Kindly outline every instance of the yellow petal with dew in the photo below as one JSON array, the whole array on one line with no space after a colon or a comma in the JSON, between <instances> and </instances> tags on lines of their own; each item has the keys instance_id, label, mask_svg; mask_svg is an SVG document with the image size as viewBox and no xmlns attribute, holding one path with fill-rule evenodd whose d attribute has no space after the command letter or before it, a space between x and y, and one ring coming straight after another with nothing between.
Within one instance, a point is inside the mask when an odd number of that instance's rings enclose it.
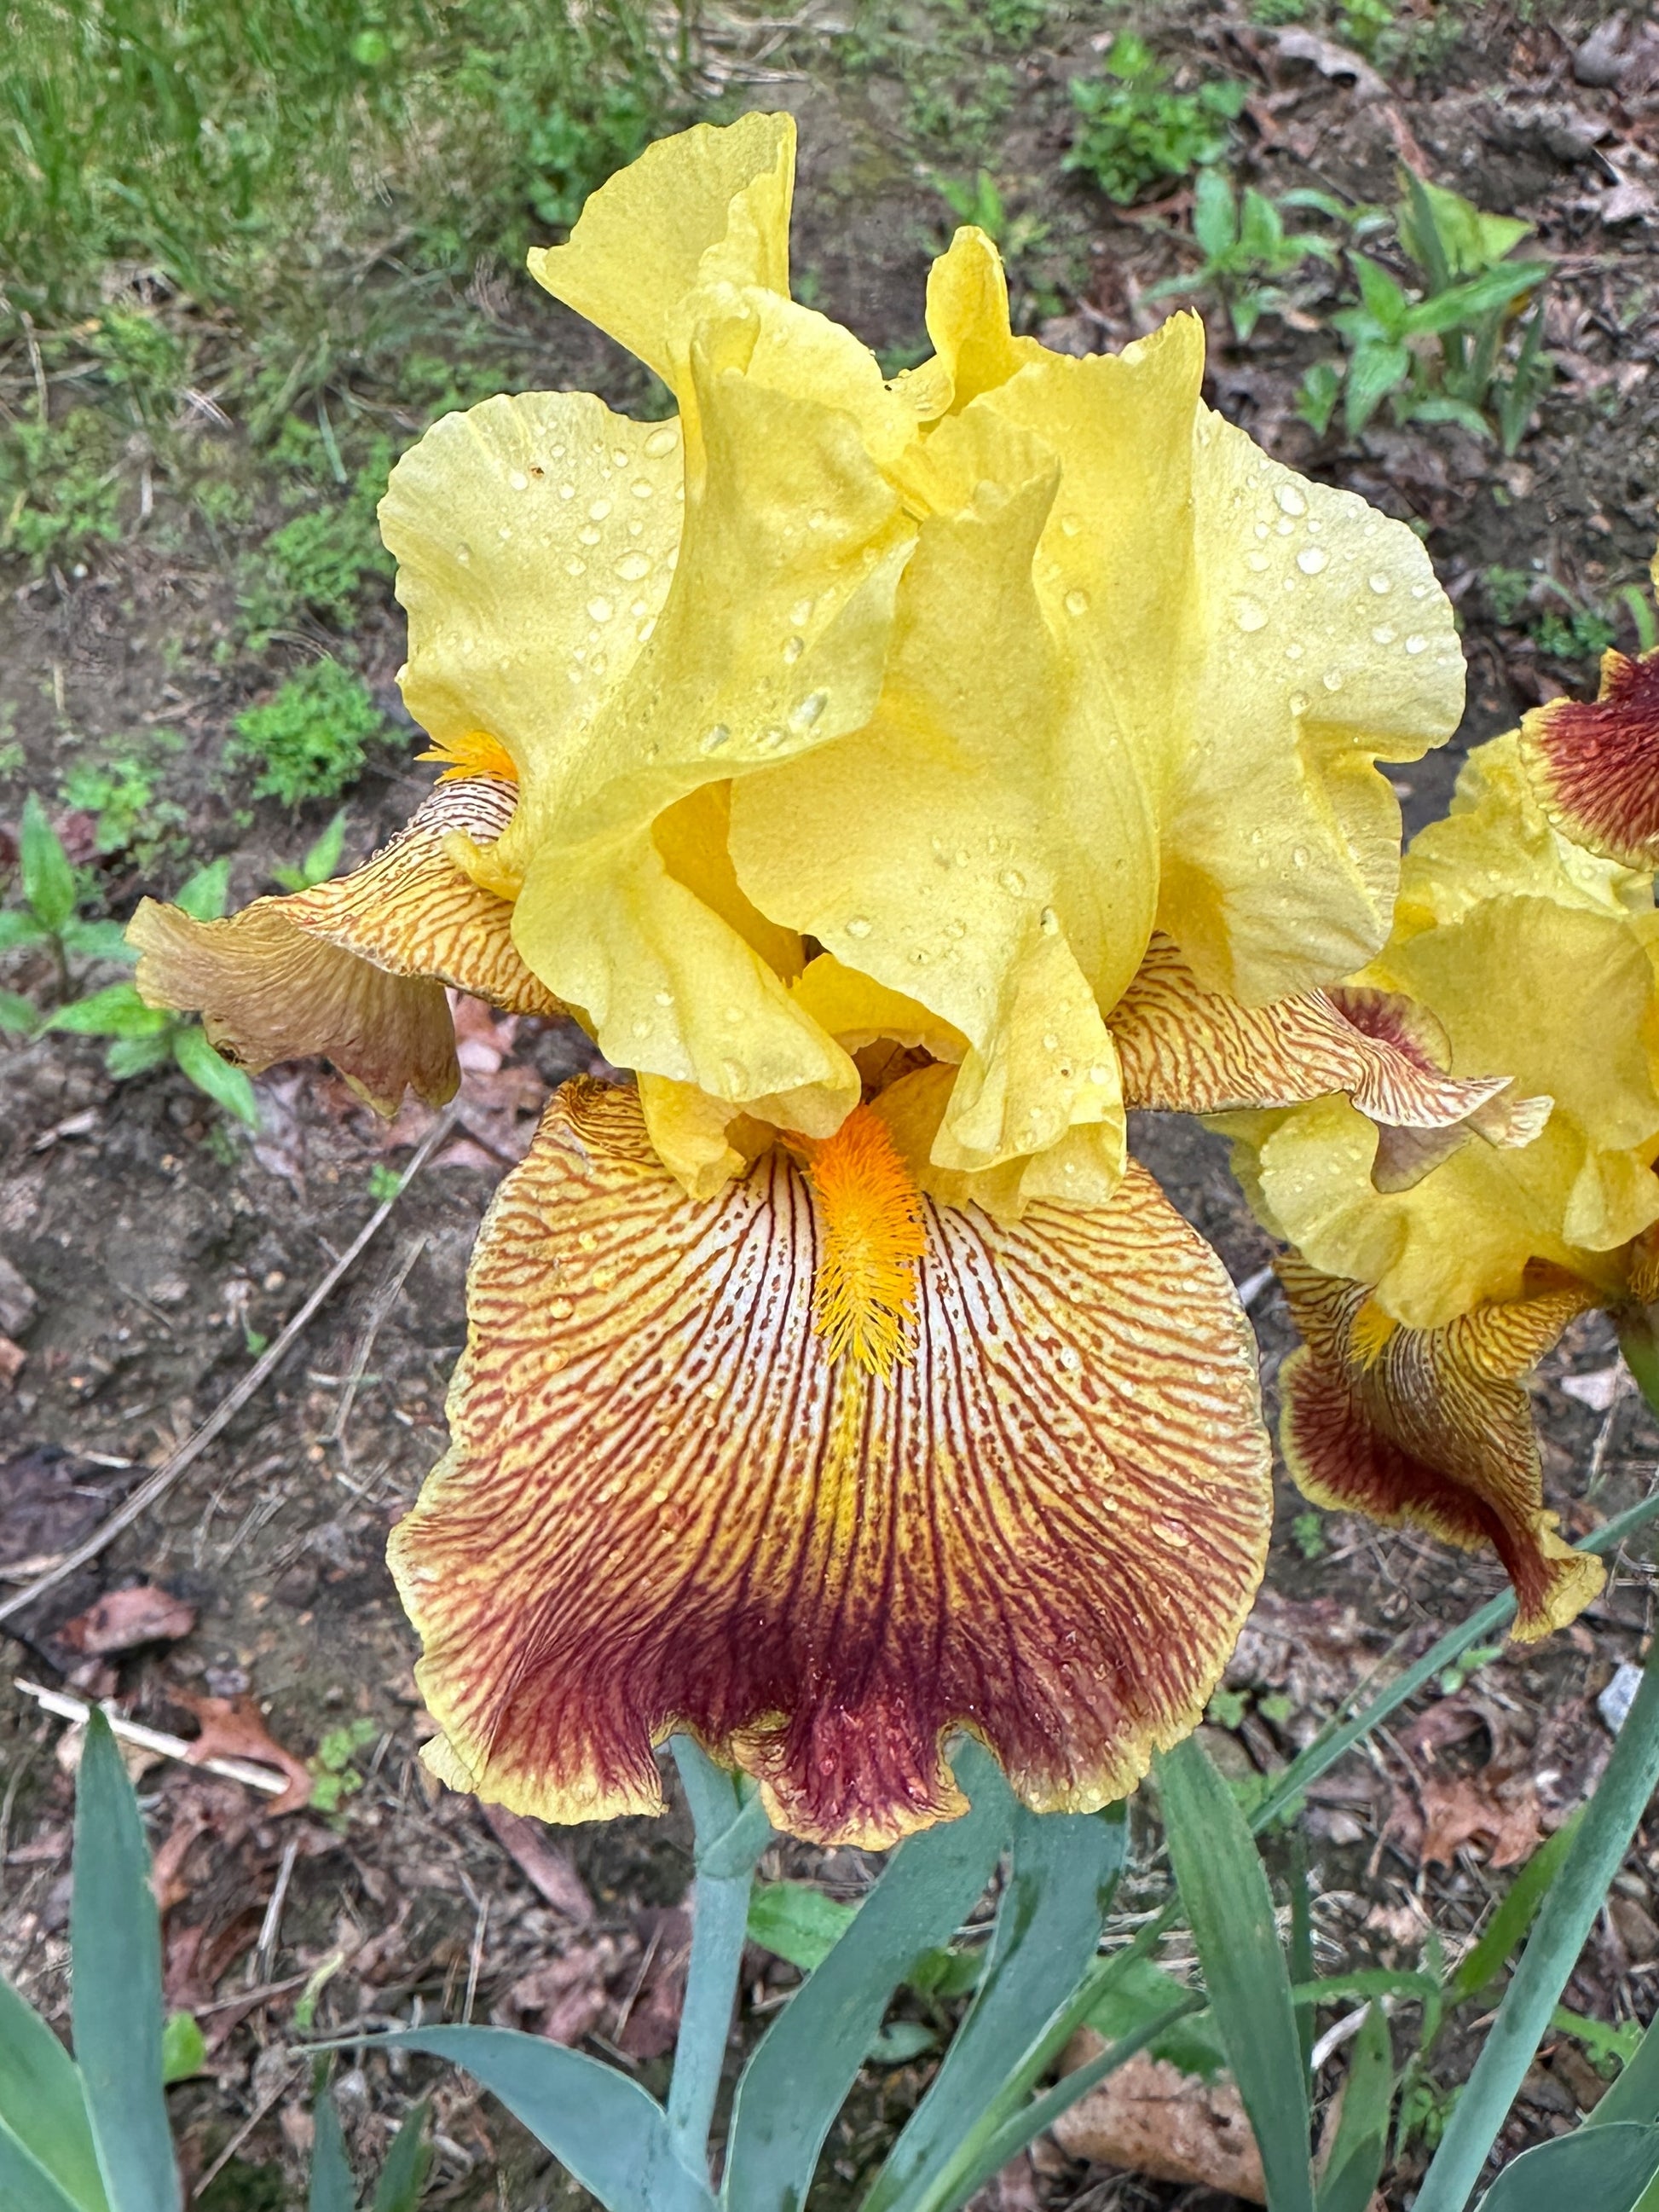
<instances>
[{"instance_id":1,"label":"yellow petal with dew","mask_svg":"<svg viewBox=\"0 0 1659 2212\"><path fill-rule=\"evenodd\" d=\"M1194 447L1194 524L1204 604L1194 720L1197 745L1166 832L1161 924L1206 987L1255 1005L1340 978L1359 968L1387 938L1397 881L1400 816L1394 791L1374 762L1412 760L1452 733L1462 712L1463 664L1450 608L1417 537L1351 493L1307 481L1266 457L1242 430L1206 412Z\"/></svg>"}]
</instances>

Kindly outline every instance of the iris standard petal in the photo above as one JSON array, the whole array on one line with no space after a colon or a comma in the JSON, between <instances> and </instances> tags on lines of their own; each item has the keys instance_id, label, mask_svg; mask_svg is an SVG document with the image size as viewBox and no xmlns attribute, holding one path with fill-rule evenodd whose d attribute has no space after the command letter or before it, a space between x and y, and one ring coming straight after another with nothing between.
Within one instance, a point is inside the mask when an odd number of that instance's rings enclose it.
<instances>
[{"instance_id":1,"label":"iris standard petal","mask_svg":"<svg viewBox=\"0 0 1659 2212\"><path fill-rule=\"evenodd\" d=\"M1042 1208L1016 1231L929 1207L915 1297L914 1356L882 1383L848 1358L832 1363L813 1322L819 1203L802 1171L775 1152L711 1205L694 1205L654 1159L633 1095L576 1082L554 1100L528 1159L503 1184L483 1231L470 1285L471 1339L450 1401L455 1444L392 1539L393 1572L427 1649L419 1679L443 1734L429 1758L445 1778L529 1813L569 1820L660 1807L652 1746L679 1726L761 1778L774 1819L804 1837L876 1846L963 1808L942 1747L957 1728L983 1738L1033 1807L1086 1808L1121 1795L1198 1718L1250 1601L1262 1565L1272 1496L1249 1334L1219 1263L1137 1170L1099 1213Z\"/></svg>"},{"instance_id":2,"label":"iris standard petal","mask_svg":"<svg viewBox=\"0 0 1659 2212\"><path fill-rule=\"evenodd\" d=\"M1305 1344L1281 1368L1283 1451L1295 1480L1315 1504L1361 1513L1391 1527L1411 1522L1463 1549L1495 1548L1515 1586L1519 1606L1516 1637L1530 1641L1573 1620L1603 1587L1603 1563L1566 1546L1543 1502L1540 1465L1523 1377L1574 1317L1598 1302L1594 1292L1577 1285L1472 1310L1433 1330L1401 1329L1378 1311L1364 1285L1323 1276L1292 1255L1279 1263L1291 1313Z\"/></svg>"},{"instance_id":3,"label":"iris standard petal","mask_svg":"<svg viewBox=\"0 0 1659 2212\"><path fill-rule=\"evenodd\" d=\"M1659 865L1659 651L1631 658L1612 649L1602 656L1598 699L1590 702L1564 696L1529 711L1522 720L1522 754L1540 802L1555 826L1569 838L1604 857L1650 872Z\"/></svg>"},{"instance_id":4,"label":"iris standard petal","mask_svg":"<svg viewBox=\"0 0 1659 2212\"><path fill-rule=\"evenodd\" d=\"M1206 986L1255 1005L1339 978L1358 969L1387 938L1398 873L1400 815L1393 789L1374 763L1413 759L1451 734L1461 717L1465 673L1451 610L1419 538L1352 493L1303 479L1263 454L1243 432L1206 410L1195 438L1194 529L1205 596L1192 760L1166 832L1161 921Z\"/></svg>"},{"instance_id":5,"label":"iris standard petal","mask_svg":"<svg viewBox=\"0 0 1659 2212\"><path fill-rule=\"evenodd\" d=\"M588 197L566 245L530 253L529 271L547 290L630 350L685 398L683 357L673 341L678 313L690 291L718 280L788 294L789 224L794 170L795 127L792 115L754 112L726 127L702 125L656 143Z\"/></svg>"},{"instance_id":6,"label":"iris standard petal","mask_svg":"<svg viewBox=\"0 0 1659 2212\"><path fill-rule=\"evenodd\" d=\"M511 1012L555 1017L566 1011L518 957L511 939L511 906L477 884L449 857L448 839L456 834L483 846L499 836L516 802L514 786L499 779L474 777L441 783L399 835L352 874L288 896L263 898L227 919L199 922L177 908L143 900L127 930L139 953L137 985L149 1004L200 1012L209 1039L225 1057L256 1073L280 1060L315 1053L327 1055L375 1109L392 1116L407 1086L432 1104L447 1100L459 1082L446 983Z\"/></svg>"}]
</instances>

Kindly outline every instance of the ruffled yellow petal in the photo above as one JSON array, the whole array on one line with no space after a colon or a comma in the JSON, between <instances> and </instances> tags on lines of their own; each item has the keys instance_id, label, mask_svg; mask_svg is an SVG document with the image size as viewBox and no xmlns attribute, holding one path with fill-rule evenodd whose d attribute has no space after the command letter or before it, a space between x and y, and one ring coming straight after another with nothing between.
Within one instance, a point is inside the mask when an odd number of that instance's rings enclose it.
<instances>
[{"instance_id":1,"label":"ruffled yellow petal","mask_svg":"<svg viewBox=\"0 0 1659 2212\"><path fill-rule=\"evenodd\" d=\"M678 556L682 516L682 459L678 425L633 423L583 392L500 397L441 420L396 464L379 512L382 534L398 563L398 595L409 617L409 658L399 679L407 707L445 757L465 760L483 732L504 746L538 816L571 779L594 722L629 670L661 613Z\"/></svg>"},{"instance_id":2,"label":"ruffled yellow petal","mask_svg":"<svg viewBox=\"0 0 1659 2212\"><path fill-rule=\"evenodd\" d=\"M796 1000L822 1028L851 1054L884 1040L906 1050L923 1050L937 1060L959 1064L968 1050L967 1040L951 1024L919 1001L889 988L825 952L812 961L801 975L793 992Z\"/></svg>"},{"instance_id":3,"label":"ruffled yellow petal","mask_svg":"<svg viewBox=\"0 0 1659 2212\"><path fill-rule=\"evenodd\" d=\"M965 407L971 399L1006 382L1023 366L1046 357L1046 350L1036 340L1012 334L1006 280L998 248L984 231L972 225L957 228L947 252L933 263L927 284L926 324L935 349L934 357L900 376L896 386L923 421Z\"/></svg>"},{"instance_id":4,"label":"ruffled yellow petal","mask_svg":"<svg viewBox=\"0 0 1659 2212\"><path fill-rule=\"evenodd\" d=\"M1041 1150L1016 1154L990 1167L966 1170L940 1165L934 1156L939 1133L951 1104L957 1072L951 1066L934 1064L900 1075L873 1100L873 1109L887 1123L921 1189L943 1206L976 1206L1001 1224L1016 1224L1038 1201L1051 1200L1071 1206L1103 1207L1109 1204L1127 1166L1127 1127L1122 1117L1069 1127L1051 1144Z\"/></svg>"},{"instance_id":5,"label":"ruffled yellow petal","mask_svg":"<svg viewBox=\"0 0 1659 2212\"><path fill-rule=\"evenodd\" d=\"M1161 923L1205 986L1255 1005L1352 974L1387 938L1397 879L1400 814L1392 788L1373 762L1412 760L1452 733L1462 712L1463 664L1451 611L1421 544L1404 524L1382 517L1353 494L1302 479L1264 455L1240 429L1206 412L1198 430L1194 467L1194 526L1204 599L1194 754L1166 833Z\"/></svg>"},{"instance_id":6,"label":"ruffled yellow petal","mask_svg":"<svg viewBox=\"0 0 1659 2212\"><path fill-rule=\"evenodd\" d=\"M1574 1317L1595 1303L1594 1294L1575 1286L1473 1310L1431 1331L1399 1328L1377 1316L1364 1285L1323 1276L1291 1255L1279 1265L1293 1317L1306 1343L1281 1368L1283 1445L1287 1463L1302 1492L1319 1505L1361 1512L1391 1527L1411 1522L1463 1549L1496 1548L1517 1591L1516 1639L1531 1641L1571 1621L1603 1588L1603 1563L1566 1546L1543 1502L1540 1466L1527 1395L1520 1382Z\"/></svg>"},{"instance_id":7,"label":"ruffled yellow petal","mask_svg":"<svg viewBox=\"0 0 1659 2212\"><path fill-rule=\"evenodd\" d=\"M1416 835L1403 860L1394 935L1395 945L1432 926L1453 922L1490 899L1508 894L1547 899L1557 905L1613 916L1650 915L1654 908L1652 870L1632 869L1595 854L1554 829L1528 776L1518 734L1511 732L1473 750L1460 772L1449 813Z\"/></svg>"},{"instance_id":8,"label":"ruffled yellow petal","mask_svg":"<svg viewBox=\"0 0 1659 2212\"><path fill-rule=\"evenodd\" d=\"M632 1095L576 1083L553 1102L529 1158L505 1182L484 1229L470 1282L471 1340L450 1400L455 1444L392 1539L393 1572L426 1647L419 1680L442 1733L428 1758L444 1778L533 1814L572 1820L660 1808L652 1746L678 1726L760 1778L773 1819L799 1836L875 1847L963 1808L942 1747L962 1727L989 1744L1030 1805L1080 1810L1119 1796L1198 1718L1249 1605L1264 1557L1272 1494L1249 1334L1218 1262L1136 1170L1101 1212L1045 1208L1016 1231L929 1207L915 1294L915 1358L881 1383L849 1357L836 1362L813 1324L819 1202L799 1169L775 1152L712 1205L690 1202L652 1156Z\"/></svg>"},{"instance_id":9,"label":"ruffled yellow petal","mask_svg":"<svg viewBox=\"0 0 1659 2212\"><path fill-rule=\"evenodd\" d=\"M530 252L529 271L548 291L616 339L684 395L684 363L673 342L676 318L689 294L702 285L722 282L788 294L789 232L796 130L792 115L755 112L725 128L703 125L649 146L640 158L590 195L566 245Z\"/></svg>"},{"instance_id":10,"label":"ruffled yellow petal","mask_svg":"<svg viewBox=\"0 0 1659 2212\"><path fill-rule=\"evenodd\" d=\"M177 908L143 901L127 931L140 952L137 984L149 1004L200 1012L210 1042L227 1058L256 1073L280 1060L315 1052L327 1055L378 1112L394 1115L406 1085L433 1104L449 1098L459 1081L445 983L514 1012L556 1016L565 1010L520 958L512 944L510 907L472 882L448 857L448 840L457 834L482 843L498 836L515 804L511 784L479 778L442 783L397 837L355 873L289 896L260 899L226 920L199 922Z\"/></svg>"}]
</instances>

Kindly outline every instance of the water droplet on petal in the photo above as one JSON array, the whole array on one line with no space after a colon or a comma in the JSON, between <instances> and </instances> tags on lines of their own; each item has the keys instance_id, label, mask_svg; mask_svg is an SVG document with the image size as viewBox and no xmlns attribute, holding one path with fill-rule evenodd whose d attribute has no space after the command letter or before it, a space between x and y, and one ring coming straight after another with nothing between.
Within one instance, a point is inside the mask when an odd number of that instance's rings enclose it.
<instances>
[{"instance_id":1,"label":"water droplet on petal","mask_svg":"<svg viewBox=\"0 0 1659 2212\"><path fill-rule=\"evenodd\" d=\"M1379 595L1386 595L1393 587L1393 580L1386 572L1377 571L1372 573L1369 578L1369 586L1372 592Z\"/></svg>"},{"instance_id":2,"label":"water droplet on petal","mask_svg":"<svg viewBox=\"0 0 1659 2212\"><path fill-rule=\"evenodd\" d=\"M1246 556L1247 565L1253 572L1261 573L1269 567L1269 559L1267 554L1258 549L1252 549Z\"/></svg>"},{"instance_id":3,"label":"water droplet on petal","mask_svg":"<svg viewBox=\"0 0 1659 2212\"><path fill-rule=\"evenodd\" d=\"M789 619L792 626L797 629L804 629L809 621L812 611L813 601L809 598L803 598L790 610Z\"/></svg>"},{"instance_id":4,"label":"water droplet on petal","mask_svg":"<svg viewBox=\"0 0 1659 2212\"><path fill-rule=\"evenodd\" d=\"M610 622L614 611L611 602L602 596L596 596L587 602L586 611L590 618L598 624Z\"/></svg>"},{"instance_id":5,"label":"water droplet on petal","mask_svg":"<svg viewBox=\"0 0 1659 2212\"><path fill-rule=\"evenodd\" d=\"M1309 853L1304 846L1298 845L1292 848L1291 857L1293 868L1303 869L1308 865Z\"/></svg>"},{"instance_id":6,"label":"water droplet on petal","mask_svg":"<svg viewBox=\"0 0 1659 2212\"><path fill-rule=\"evenodd\" d=\"M1322 680L1324 689L1329 693L1338 693L1343 689L1344 678L1340 671L1331 669L1324 672Z\"/></svg>"},{"instance_id":7,"label":"water droplet on petal","mask_svg":"<svg viewBox=\"0 0 1659 2212\"><path fill-rule=\"evenodd\" d=\"M1287 704L1293 716L1302 716L1307 713L1310 702L1308 694L1298 690L1290 694Z\"/></svg>"},{"instance_id":8,"label":"water droplet on petal","mask_svg":"<svg viewBox=\"0 0 1659 2212\"><path fill-rule=\"evenodd\" d=\"M599 498L591 503L587 511L589 519L595 522L602 521L609 516L611 511L611 503L608 499Z\"/></svg>"},{"instance_id":9,"label":"water droplet on petal","mask_svg":"<svg viewBox=\"0 0 1659 2212\"><path fill-rule=\"evenodd\" d=\"M1316 575L1328 566L1328 556L1322 547L1310 546L1304 549L1297 556L1297 567L1306 575Z\"/></svg>"},{"instance_id":10,"label":"water droplet on petal","mask_svg":"<svg viewBox=\"0 0 1659 2212\"><path fill-rule=\"evenodd\" d=\"M651 1024L648 1019L643 1017L636 1017L631 1024L632 1033L635 1039L643 1040L651 1034Z\"/></svg>"},{"instance_id":11,"label":"water droplet on petal","mask_svg":"<svg viewBox=\"0 0 1659 2212\"><path fill-rule=\"evenodd\" d=\"M1081 519L1074 514L1068 514L1060 519L1060 528L1066 538L1074 538L1079 535L1082 528Z\"/></svg>"},{"instance_id":12,"label":"water droplet on petal","mask_svg":"<svg viewBox=\"0 0 1659 2212\"><path fill-rule=\"evenodd\" d=\"M1064 603L1066 611L1073 617L1079 617L1087 612L1090 604L1088 594L1081 589L1073 589L1066 594Z\"/></svg>"},{"instance_id":13,"label":"water droplet on petal","mask_svg":"<svg viewBox=\"0 0 1659 2212\"><path fill-rule=\"evenodd\" d=\"M873 925L867 918L861 916L855 916L849 919L845 926L847 935L860 939L869 937Z\"/></svg>"},{"instance_id":14,"label":"water droplet on petal","mask_svg":"<svg viewBox=\"0 0 1659 2212\"><path fill-rule=\"evenodd\" d=\"M600 533L598 528L591 523L583 524L578 533L580 542L590 547L599 544L600 541Z\"/></svg>"},{"instance_id":15,"label":"water droplet on petal","mask_svg":"<svg viewBox=\"0 0 1659 2212\"><path fill-rule=\"evenodd\" d=\"M1413 634L1405 640L1405 650L1408 654L1416 655L1420 653L1427 648L1428 640L1419 634Z\"/></svg>"},{"instance_id":16,"label":"water droplet on petal","mask_svg":"<svg viewBox=\"0 0 1659 2212\"><path fill-rule=\"evenodd\" d=\"M1247 595L1237 595L1232 602L1233 617L1239 629L1248 634L1258 631L1265 626L1268 619L1267 611L1259 602Z\"/></svg>"},{"instance_id":17,"label":"water droplet on petal","mask_svg":"<svg viewBox=\"0 0 1659 2212\"><path fill-rule=\"evenodd\" d=\"M1041 911L1039 918L1039 927L1043 934L1052 936L1059 933L1060 925L1058 915L1051 907L1044 907Z\"/></svg>"},{"instance_id":18,"label":"water droplet on petal","mask_svg":"<svg viewBox=\"0 0 1659 2212\"><path fill-rule=\"evenodd\" d=\"M804 640L798 635L793 635L787 640L782 649L783 659L787 664L793 664L799 659L805 648Z\"/></svg>"},{"instance_id":19,"label":"water droplet on petal","mask_svg":"<svg viewBox=\"0 0 1659 2212\"><path fill-rule=\"evenodd\" d=\"M1285 647L1285 658L1292 662L1297 661L1303 657L1304 649L1299 641L1293 641Z\"/></svg>"},{"instance_id":20,"label":"water droplet on petal","mask_svg":"<svg viewBox=\"0 0 1659 2212\"><path fill-rule=\"evenodd\" d=\"M813 727L828 702L828 693L818 690L804 697L791 713L790 722L797 730L805 731Z\"/></svg>"},{"instance_id":21,"label":"water droplet on petal","mask_svg":"<svg viewBox=\"0 0 1659 2212\"><path fill-rule=\"evenodd\" d=\"M523 491L528 489L530 478L523 471L514 470L510 474L508 479L510 487L516 491Z\"/></svg>"},{"instance_id":22,"label":"water droplet on petal","mask_svg":"<svg viewBox=\"0 0 1659 2212\"><path fill-rule=\"evenodd\" d=\"M615 563L615 572L621 580L629 582L636 582L643 580L650 572L651 563L646 556L637 552L629 552Z\"/></svg>"},{"instance_id":23,"label":"water droplet on petal","mask_svg":"<svg viewBox=\"0 0 1659 2212\"><path fill-rule=\"evenodd\" d=\"M644 453L652 459L662 459L673 453L678 443L677 433L672 428L665 427L653 431L645 441Z\"/></svg>"},{"instance_id":24,"label":"water droplet on petal","mask_svg":"<svg viewBox=\"0 0 1659 2212\"><path fill-rule=\"evenodd\" d=\"M1068 1345L1062 1347L1060 1355L1060 1365L1069 1372L1075 1373L1081 1369L1083 1364L1081 1353L1074 1346Z\"/></svg>"},{"instance_id":25,"label":"water droplet on petal","mask_svg":"<svg viewBox=\"0 0 1659 2212\"><path fill-rule=\"evenodd\" d=\"M632 494L638 500L648 500L654 495L654 487L648 478L642 477L633 480L629 488Z\"/></svg>"},{"instance_id":26,"label":"water droplet on petal","mask_svg":"<svg viewBox=\"0 0 1659 2212\"><path fill-rule=\"evenodd\" d=\"M701 750L706 755L715 753L729 741L731 735L730 726L723 723L718 723L711 727L705 734L701 742Z\"/></svg>"},{"instance_id":27,"label":"water droplet on petal","mask_svg":"<svg viewBox=\"0 0 1659 2212\"><path fill-rule=\"evenodd\" d=\"M463 566L470 564L471 557L471 549L466 542L461 542L456 548L456 557L459 563Z\"/></svg>"},{"instance_id":28,"label":"water droplet on petal","mask_svg":"<svg viewBox=\"0 0 1659 2212\"><path fill-rule=\"evenodd\" d=\"M1399 633L1393 624L1382 623L1374 627L1370 634L1374 642L1383 645L1390 644L1395 641Z\"/></svg>"},{"instance_id":29,"label":"water droplet on petal","mask_svg":"<svg viewBox=\"0 0 1659 2212\"><path fill-rule=\"evenodd\" d=\"M1276 488L1274 495L1277 504L1285 515L1294 517L1300 517L1307 513L1307 501L1300 489L1295 483L1282 483Z\"/></svg>"},{"instance_id":30,"label":"water droplet on petal","mask_svg":"<svg viewBox=\"0 0 1659 2212\"><path fill-rule=\"evenodd\" d=\"M1026 887L1025 879L1019 871L1011 868L1003 872L1000 878L1001 887L1012 896L1018 896L1024 892Z\"/></svg>"}]
</instances>

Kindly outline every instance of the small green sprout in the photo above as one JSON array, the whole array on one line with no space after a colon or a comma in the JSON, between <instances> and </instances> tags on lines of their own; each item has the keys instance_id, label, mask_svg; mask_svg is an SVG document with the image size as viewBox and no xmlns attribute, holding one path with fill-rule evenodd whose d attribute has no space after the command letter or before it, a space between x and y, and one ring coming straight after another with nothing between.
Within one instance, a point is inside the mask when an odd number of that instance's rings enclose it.
<instances>
[{"instance_id":1,"label":"small green sprout","mask_svg":"<svg viewBox=\"0 0 1659 2212\"><path fill-rule=\"evenodd\" d=\"M1170 89L1170 74L1140 39L1126 32L1118 36L1105 56L1103 77L1071 80L1071 96L1079 120L1064 167L1088 177L1112 202L1129 205L1154 185L1179 179L1219 159L1226 150L1229 126L1243 110L1246 86L1229 79L1207 82L1188 92Z\"/></svg>"},{"instance_id":2,"label":"small green sprout","mask_svg":"<svg viewBox=\"0 0 1659 2212\"><path fill-rule=\"evenodd\" d=\"M1201 169L1194 189L1193 237L1206 258L1198 270L1155 285L1146 295L1150 300L1206 289L1217 290L1228 305L1236 335L1242 343L1249 337L1261 315L1296 303L1279 281L1314 258L1332 264L1340 259L1338 246L1316 232L1287 232L1282 210L1308 208L1342 220L1348 211L1331 196L1314 190L1289 192L1276 203L1249 185L1237 195L1230 179L1217 167Z\"/></svg>"},{"instance_id":3,"label":"small green sprout","mask_svg":"<svg viewBox=\"0 0 1659 2212\"><path fill-rule=\"evenodd\" d=\"M355 1766L356 1754L380 1735L378 1723L364 1717L324 1733L314 1757L308 1762L313 1777L312 1803L324 1814L337 1814L344 1800L362 1790L364 1780Z\"/></svg>"},{"instance_id":4,"label":"small green sprout","mask_svg":"<svg viewBox=\"0 0 1659 2212\"><path fill-rule=\"evenodd\" d=\"M19 877L23 905L0 910L0 953L39 947L50 951L56 970L59 997L67 996L70 983L70 957L90 960L132 959L120 923L85 919L78 913L79 898L74 869L35 793L25 798L19 825ZM32 1004L15 993L0 993L0 1028L27 1035L40 1024Z\"/></svg>"},{"instance_id":5,"label":"small green sprout","mask_svg":"<svg viewBox=\"0 0 1659 2212\"><path fill-rule=\"evenodd\" d=\"M1310 1563L1322 1558L1328 1548L1323 1516L1316 1510L1310 1510L1297 1513L1291 1522L1291 1535L1304 1560Z\"/></svg>"},{"instance_id":6,"label":"small green sprout","mask_svg":"<svg viewBox=\"0 0 1659 2212\"><path fill-rule=\"evenodd\" d=\"M333 877L338 866L343 848L348 810L343 808L337 811L318 838L307 851L296 866L278 866L272 868L272 877L287 892L305 891Z\"/></svg>"}]
</instances>

